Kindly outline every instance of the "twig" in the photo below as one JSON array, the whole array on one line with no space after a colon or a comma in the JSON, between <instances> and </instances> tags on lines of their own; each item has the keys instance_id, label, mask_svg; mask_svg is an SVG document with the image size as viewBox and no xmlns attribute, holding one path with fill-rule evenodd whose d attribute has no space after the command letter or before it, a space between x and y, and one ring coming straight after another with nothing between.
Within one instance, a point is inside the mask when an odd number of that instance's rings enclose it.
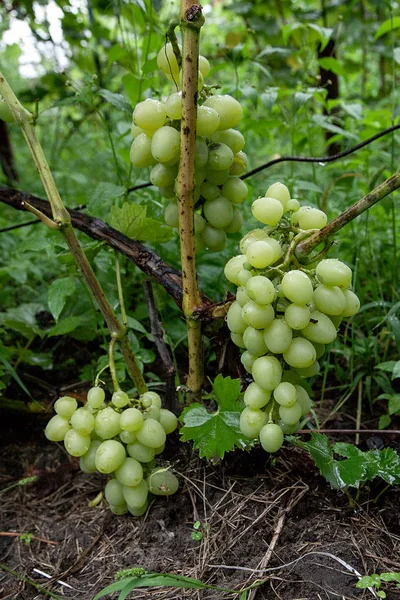
<instances>
[{"instance_id":1,"label":"twig","mask_svg":"<svg viewBox=\"0 0 400 600\"><path fill-rule=\"evenodd\" d=\"M296 435L299 434L323 433L338 434L370 434L368 435L377 434L391 434L400 435L400 430L393 430L365 429L304 429L296 432Z\"/></svg>"},{"instance_id":2,"label":"twig","mask_svg":"<svg viewBox=\"0 0 400 600\"><path fill-rule=\"evenodd\" d=\"M12 575L17 579L24 582L29 584L37 590L43 594L56 599L57 600L62 600L62 597L47 590L40 585L35 582L31 579L9 568L5 564L0 563L0 569L5 571Z\"/></svg>"},{"instance_id":3,"label":"twig","mask_svg":"<svg viewBox=\"0 0 400 600\"><path fill-rule=\"evenodd\" d=\"M59 543L57 542L48 540L44 538L39 537L32 535L32 537L29 533L29 538L35 540L52 545L56 545ZM0 536L7 537L17 537L19 538L24 535L23 533L13 532L0 532Z\"/></svg>"}]
</instances>

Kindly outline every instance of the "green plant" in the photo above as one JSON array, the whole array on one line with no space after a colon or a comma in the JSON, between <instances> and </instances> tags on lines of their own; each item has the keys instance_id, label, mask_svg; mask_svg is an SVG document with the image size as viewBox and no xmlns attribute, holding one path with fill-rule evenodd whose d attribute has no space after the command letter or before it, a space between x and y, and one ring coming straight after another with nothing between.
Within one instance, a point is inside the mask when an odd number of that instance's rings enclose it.
<instances>
[{"instance_id":1,"label":"green plant","mask_svg":"<svg viewBox=\"0 0 400 600\"><path fill-rule=\"evenodd\" d=\"M371 575L365 576L357 582L356 587L362 589L372 588L377 590L377 597L385 599L387 596L385 591L380 589L383 582L384 583L389 583L393 582L396 583L396 587L400 589L400 573L396 572L382 572L384 573L377 574L375 573Z\"/></svg>"}]
</instances>

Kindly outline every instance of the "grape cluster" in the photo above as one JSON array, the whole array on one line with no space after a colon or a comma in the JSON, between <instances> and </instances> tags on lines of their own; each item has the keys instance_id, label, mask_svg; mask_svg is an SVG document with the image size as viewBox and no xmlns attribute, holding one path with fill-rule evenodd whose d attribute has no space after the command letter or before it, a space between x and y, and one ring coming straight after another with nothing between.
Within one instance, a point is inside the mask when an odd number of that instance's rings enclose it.
<instances>
[{"instance_id":1,"label":"grape cluster","mask_svg":"<svg viewBox=\"0 0 400 600\"><path fill-rule=\"evenodd\" d=\"M264 449L269 452L276 452L282 446L284 433L292 433L298 429L300 419L309 412L311 405L310 396L301 384L303 379L317 374L320 368L318 361L324 353L326 345L334 341L342 318L356 314L360 306L359 300L351 289L352 271L347 265L336 259L321 259L309 268L293 268L292 253L296 242L327 224L327 215L320 210L309 206L301 206L296 199L292 199L286 186L278 182L268 188L264 197L256 199L252 206L252 214L266 226L249 232L240 242L241 254L230 259L225 267L225 277L237 286L236 299L228 309L227 322L233 342L243 350L241 362L254 379L243 394L245 407L241 414L240 427L243 434L253 439L259 438Z\"/></svg>"},{"instance_id":2,"label":"grape cluster","mask_svg":"<svg viewBox=\"0 0 400 600\"><path fill-rule=\"evenodd\" d=\"M88 391L86 404L79 408L75 398L66 396L58 399L54 407L57 414L51 418L46 427L45 434L50 441L59 442L64 441L65 448L70 455L80 458L80 467L83 472L88 473L98 472L112 476L105 487L105 497L112 512L119 515L129 512L135 516L140 516L148 509L148 494L168 496L176 492L178 488L178 479L169 469L157 467L155 457L163 451L167 434L171 433L177 428L177 418L171 411L162 408L160 396L154 392L147 392L141 395L139 400L131 400L125 392L118 390L112 396L111 402L105 404L105 392L101 387L95 386Z\"/></svg>"},{"instance_id":3,"label":"grape cluster","mask_svg":"<svg viewBox=\"0 0 400 600\"><path fill-rule=\"evenodd\" d=\"M222 251L226 242L226 233L237 233L242 225L242 217L238 205L244 201L248 192L247 186L239 177L246 169L247 156L243 151L245 140L242 134L235 128L243 117L242 106L230 95L210 95L203 87L203 81L211 67L206 57L199 56L199 104L197 108L195 162L195 208L194 223L196 251L207 248L213 251ZM150 180L159 189L160 195L168 200L165 210L165 222L172 227L178 228L178 206L176 194L176 179L179 167L182 108L181 73L171 44L167 43L160 51L157 58L158 66L175 85L175 90L163 102L153 98L149 98L137 104L133 112L132 134L134 138L130 152L130 160L135 167L142 168L151 167Z\"/></svg>"}]
</instances>

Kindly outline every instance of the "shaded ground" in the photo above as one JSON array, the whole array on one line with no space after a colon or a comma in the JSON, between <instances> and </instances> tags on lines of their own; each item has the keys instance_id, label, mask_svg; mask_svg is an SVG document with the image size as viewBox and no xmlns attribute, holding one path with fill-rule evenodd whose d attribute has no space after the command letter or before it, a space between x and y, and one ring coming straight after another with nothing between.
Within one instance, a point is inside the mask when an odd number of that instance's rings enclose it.
<instances>
[{"instance_id":1,"label":"shaded ground","mask_svg":"<svg viewBox=\"0 0 400 600\"><path fill-rule=\"evenodd\" d=\"M345 494L331 491L316 471L311 459L299 449L285 448L271 465L266 454L256 449L249 454L235 453L222 463L208 466L190 452L189 446L175 443L169 449L169 458L180 477L181 489L175 497L156 500L145 517L137 519L127 516L117 517L110 514L101 503L92 509L89 504L104 487L105 477L80 473L76 459L66 456L62 447L46 441L42 432L43 420L36 417L36 427L29 421L3 423L4 434L0 451L0 491L25 476L39 474L38 482L24 487L18 486L2 494L0 508L0 546L1 562L57 594L76 600L91 600L97 592L113 581L116 570L138 566L151 570L195 577L218 586L239 590L262 577L256 569L264 569L265 584L249 595L250 600L312 600L366 598L376 597L370 590L356 590L357 572L362 575L384 571L400 571L400 491L397 487L384 493L376 504L372 501L383 489L382 483L363 489L355 509L351 508ZM174 590L164 588L150 591L137 590L128 597L139 599L203 598L216 600L239 598L234 594L214 591ZM48 597L9 573L0 572L0 599L41 600ZM3 534L31 532L36 537L28 544L17 537ZM192 540L193 523L201 521L202 540ZM386 595L389 600L400 599L400 589L390 588ZM33 570L39 569L54 579L48 580Z\"/></svg>"}]
</instances>

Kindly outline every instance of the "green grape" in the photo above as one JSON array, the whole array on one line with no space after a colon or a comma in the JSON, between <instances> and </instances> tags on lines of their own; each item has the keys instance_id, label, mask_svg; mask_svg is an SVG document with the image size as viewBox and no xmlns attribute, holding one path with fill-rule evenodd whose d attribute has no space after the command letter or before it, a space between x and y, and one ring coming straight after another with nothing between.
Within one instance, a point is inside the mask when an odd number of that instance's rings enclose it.
<instances>
[{"instance_id":1,"label":"green grape","mask_svg":"<svg viewBox=\"0 0 400 600\"><path fill-rule=\"evenodd\" d=\"M165 443L166 439L166 435L164 430L162 426L159 422L154 419L148 417L144 422L140 430L137 431L137 439L143 444L151 448L156 448L160 446Z\"/></svg>"},{"instance_id":2,"label":"green grape","mask_svg":"<svg viewBox=\"0 0 400 600\"><path fill-rule=\"evenodd\" d=\"M120 466L116 469L114 474L117 480L123 486L135 486L139 484L143 479L143 470L142 466L139 461L131 457L126 457Z\"/></svg>"},{"instance_id":3,"label":"green grape","mask_svg":"<svg viewBox=\"0 0 400 600\"><path fill-rule=\"evenodd\" d=\"M97 449L101 443L99 440L92 440L90 447L86 453L80 457L80 468L83 472L88 473L92 473L96 471L95 457Z\"/></svg>"},{"instance_id":4,"label":"green grape","mask_svg":"<svg viewBox=\"0 0 400 600\"><path fill-rule=\"evenodd\" d=\"M200 168L205 166L208 160L208 147L206 141L200 137L196 137L195 154L195 162L196 168ZM219 195L219 188L218 193Z\"/></svg>"},{"instance_id":5,"label":"green grape","mask_svg":"<svg viewBox=\"0 0 400 600\"><path fill-rule=\"evenodd\" d=\"M238 176L242 175L245 171L247 166L247 156L244 152L240 151L240 152L234 154L234 160L232 166L231 166L229 171L230 175L234 176Z\"/></svg>"},{"instance_id":6,"label":"green grape","mask_svg":"<svg viewBox=\"0 0 400 600\"><path fill-rule=\"evenodd\" d=\"M231 202L227 199L221 196L215 200L208 200L204 203L203 210L204 215L210 224L212 226L218 229L226 227L232 221L233 215L233 206Z\"/></svg>"},{"instance_id":7,"label":"green grape","mask_svg":"<svg viewBox=\"0 0 400 600\"><path fill-rule=\"evenodd\" d=\"M212 108L207 106L198 106L197 110L196 131L197 135L201 136L205 136L209 138L218 128L220 120L219 114Z\"/></svg>"},{"instance_id":8,"label":"green grape","mask_svg":"<svg viewBox=\"0 0 400 600\"><path fill-rule=\"evenodd\" d=\"M271 423L267 423L260 431L259 436L261 445L266 452L272 453L276 452L280 449L282 445L284 440L284 436L281 428L277 424Z\"/></svg>"},{"instance_id":9,"label":"green grape","mask_svg":"<svg viewBox=\"0 0 400 600\"><path fill-rule=\"evenodd\" d=\"M163 453L165 449L165 443L160 446L156 448L154 448L155 454L156 456ZM154 460L154 465L152 464L146 465L150 468L154 468L152 467L155 466L156 463Z\"/></svg>"},{"instance_id":10,"label":"green grape","mask_svg":"<svg viewBox=\"0 0 400 600\"><path fill-rule=\"evenodd\" d=\"M168 42L161 48L157 56L157 62L158 68L168 75L179 76L179 67L173 48L172 43ZM182 46L178 45L180 52L182 52Z\"/></svg>"},{"instance_id":11,"label":"green grape","mask_svg":"<svg viewBox=\"0 0 400 600\"><path fill-rule=\"evenodd\" d=\"M267 232L263 229L254 229L246 234L241 240L239 245L240 251L244 254L246 254L248 248L253 242L262 240L265 241L269 239Z\"/></svg>"},{"instance_id":12,"label":"green grape","mask_svg":"<svg viewBox=\"0 0 400 600\"><path fill-rule=\"evenodd\" d=\"M60 397L55 403L54 408L57 414L61 417L66 419L70 419L73 414L76 410L78 406L76 399L72 397L64 396L66 397Z\"/></svg>"},{"instance_id":13,"label":"green grape","mask_svg":"<svg viewBox=\"0 0 400 600\"><path fill-rule=\"evenodd\" d=\"M240 420L239 427L242 434L252 439L256 439L259 435L260 431L267 421L267 417L266 413L259 409L249 408L251 407L245 407L240 416Z\"/></svg>"},{"instance_id":14,"label":"green grape","mask_svg":"<svg viewBox=\"0 0 400 600\"><path fill-rule=\"evenodd\" d=\"M284 319L274 319L271 323L266 326L264 333L264 341L269 351L275 354L284 352L289 346L292 340L292 330L287 324Z\"/></svg>"},{"instance_id":15,"label":"green grape","mask_svg":"<svg viewBox=\"0 0 400 600\"><path fill-rule=\"evenodd\" d=\"M282 378L282 382L288 382L294 385L296 385L300 380L300 376L296 370L296 372L291 370L284 370L283 373Z\"/></svg>"},{"instance_id":16,"label":"green grape","mask_svg":"<svg viewBox=\"0 0 400 600\"><path fill-rule=\"evenodd\" d=\"M250 299L242 308L242 317L245 323L251 327L255 329L261 329L268 326L274 319L274 309L270 304L264 305L259 304Z\"/></svg>"},{"instance_id":17,"label":"green grape","mask_svg":"<svg viewBox=\"0 0 400 600\"><path fill-rule=\"evenodd\" d=\"M311 313L310 323L301 331L304 337L313 342L324 344L328 344L334 341L337 336L336 328L328 316L319 311L316 310Z\"/></svg>"},{"instance_id":18,"label":"green grape","mask_svg":"<svg viewBox=\"0 0 400 600\"><path fill-rule=\"evenodd\" d=\"M342 321L343 317L342 315L328 315L329 318L332 322L337 331Z\"/></svg>"},{"instance_id":19,"label":"green grape","mask_svg":"<svg viewBox=\"0 0 400 600\"><path fill-rule=\"evenodd\" d=\"M161 409L162 404L160 395L158 393L151 391L146 391L148 392L144 392L140 397L141 402L148 402L146 401L150 400L151 405L154 405Z\"/></svg>"},{"instance_id":20,"label":"green grape","mask_svg":"<svg viewBox=\"0 0 400 600\"><path fill-rule=\"evenodd\" d=\"M327 221L327 215L322 211L318 209L311 207L307 206L303 206L295 213L300 228L305 230L314 229L321 229L326 225Z\"/></svg>"},{"instance_id":21,"label":"green grape","mask_svg":"<svg viewBox=\"0 0 400 600\"><path fill-rule=\"evenodd\" d=\"M217 229L208 224L207 223L201 235L205 245L209 250L216 252L223 250L225 246L226 242L226 233L221 229Z\"/></svg>"},{"instance_id":22,"label":"green grape","mask_svg":"<svg viewBox=\"0 0 400 600\"><path fill-rule=\"evenodd\" d=\"M289 382L281 382L274 390L273 394L276 401L280 406L290 407L294 405L296 401L296 389L294 385Z\"/></svg>"},{"instance_id":23,"label":"green grape","mask_svg":"<svg viewBox=\"0 0 400 600\"><path fill-rule=\"evenodd\" d=\"M223 143L230 147L234 154L236 154L242 150L245 145L245 139L243 135L238 131L234 129L225 129L227 130L217 131L211 135L211 141L217 143Z\"/></svg>"},{"instance_id":24,"label":"green grape","mask_svg":"<svg viewBox=\"0 0 400 600\"><path fill-rule=\"evenodd\" d=\"M230 173L229 169L217 170L210 168L208 168L206 178L208 182L214 184L218 186L223 185L224 183L228 178Z\"/></svg>"},{"instance_id":25,"label":"green grape","mask_svg":"<svg viewBox=\"0 0 400 600\"><path fill-rule=\"evenodd\" d=\"M73 429L69 429L65 434L64 439L64 444L67 451L70 455L77 457L83 456L88 451L90 447L91 441L90 435L85 435L79 433Z\"/></svg>"},{"instance_id":26,"label":"green grape","mask_svg":"<svg viewBox=\"0 0 400 600\"><path fill-rule=\"evenodd\" d=\"M325 353L325 351L326 349L324 344L320 344L315 342L313 342L313 345L316 351L316 358L317 360L322 357Z\"/></svg>"},{"instance_id":27,"label":"green grape","mask_svg":"<svg viewBox=\"0 0 400 600\"><path fill-rule=\"evenodd\" d=\"M272 264L276 261L274 249L268 240L261 240L259 241L255 241L249 245L246 252L246 256L248 261L250 265L258 269L262 269Z\"/></svg>"},{"instance_id":28,"label":"green grape","mask_svg":"<svg viewBox=\"0 0 400 600\"><path fill-rule=\"evenodd\" d=\"M165 208L164 215L164 219L166 224L171 227L178 227L179 223L179 212L178 203L175 201L171 201Z\"/></svg>"},{"instance_id":29,"label":"green grape","mask_svg":"<svg viewBox=\"0 0 400 600\"><path fill-rule=\"evenodd\" d=\"M114 409L110 407L106 407L98 412L95 418L95 431L99 437L105 439L109 439L114 437L119 434L121 430L120 421L120 415Z\"/></svg>"},{"instance_id":30,"label":"green grape","mask_svg":"<svg viewBox=\"0 0 400 600\"><path fill-rule=\"evenodd\" d=\"M317 374L318 374L320 370L320 366L317 360L310 367L304 368L297 368L296 370L299 375L303 378L307 378L312 377Z\"/></svg>"},{"instance_id":31,"label":"green grape","mask_svg":"<svg viewBox=\"0 0 400 600\"><path fill-rule=\"evenodd\" d=\"M282 293L292 302L302 305L308 304L312 300L313 294L313 287L311 281L307 275L301 271L297 270L293 270L286 272L282 279L281 286Z\"/></svg>"},{"instance_id":32,"label":"green grape","mask_svg":"<svg viewBox=\"0 0 400 600\"><path fill-rule=\"evenodd\" d=\"M289 407L285 406L279 406L279 413L280 417L285 424L290 425L295 425L300 419L302 414L302 410L301 405L297 402Z\"/></svg>"},{"instance_id":33,"label":"green grape","mask_svg":"<svg viewBox=\"0 0 400 600\"><path fill-rule=\"evenodd\" d=\"M122 391L123 390L117 390L117 391L113 393L111 400L112 403L118 408L122 408L126 406L129 402L129 397L127 393Z\"/></svg>"},{"instance_id":34,"label":"green grape","mask_svg":"<svg viewBox=\"0 0 400 600\"><path fill-rule=\"evenodd\" d=\"M153 185L160 187L165 187L173 185L175 181L177 174L177 170L176 166L168 167L161 163L159 163L153 167L150 173L150 180Z\"/></svg>"},{"instance_id":35,"label":"green grape","mask_svg":"<svg viewBox=\"0 0 400 600\"><path fill-rule=\"evenodd\" d=\"M144 414L144 418L146 419L150 418L154 419L157 421L161 420L160 419L160 409L158 406L152 405L148 408L147 408Z\"/></svg>"},{"instance_id":36,"label":"green grape","mask_svg":"<svg viewBox=\"0 0 400 600\"><path fill-rule=\"evenodd\" d=\"M239 304L243 307L250 299L245 286L239 286L237 289L236 295L236 299Z\"/></svg>"},{"instance_id":37,"label":"green grape","mask_svg":"<svg viewBox=\"0 0 400 600\"><path fill-rule=\"evenodd\" d=\"M244 335L232 332L230 334L232 342L237 346L244 349L245 348L244 339L243 341L243 336Z\"/></svg>"},{"instance_id":38,"label":"green grape","mask_svg":"<svg viewBox=\"0 0 400 600\"><path fill-rule=\"evenodd\" d=\"M286 207L286 211L290 211L297 212L300 208L300 204L298 200L296 199L290 199L287 203Z\"/></svg>"},{"instance_id":39,"label":"green grape","mask_svg":"<svg viewBox=\"0 0 400 600\"><path fill-rule=\"evenodd\" d=\"M258 220L267 225L274 226L279 222L283 214L283 207L280 201L273 198L261 197L254 201L251 208L253 216Z\"/></svg>"},{"instance_id":40,"label":"green grape","mask_svg":"<svg viewBox=\"0 0 400 600\"><path fill-rule=\"evenodd\" d=\"M175 198L175 188L174 184L169 186L163 187L159 187L158 190L161 196L167 199L170 199Z\"/></svg>"},{"instance_id":41,"label":"green grape","mask_svg":"<svg viewBox=\"0 0 400 600\"><path fill-rule=\"evenodd\" d=\"M132 122L131 129L131 134L133 138L136 138L139 134L144 133L145 133L144 130L137 126Z\"/></svg>"},{"instance_id":42,"label":"green grape","mask_svg":"<svg viewBox=\"0 0 400 600\"><path fill-rule=\"evenodd\" d=\"M70 419L70 423L73 428L79 433L85 435L90 434L93 429L94 429L95 419L91 412L86 408L83 407L76 410Z\"/></svg>"},{"instance_id":43,"label":"green grape","mask_svg":"<svg viewBox=\"0 0 400 600\"><path fill-rule=\"evenodd\" d=\"M147 99L137 104L133 112L133 122L147 133L151 135L154 132L165 124L166 120L166 111L162 102L154 99Z\"/></svg>"},{"instance_id":44,"label":"green grape","mask_svg":"<svg viewBox=\"0 0 400 600\"><path fill-rule=\"evenodd\" d=\"M259 304L264 305L271 304L275 297L276 292L273 283L266 277L261 275L257 275L248 280L246 284L246 291L250 299L254 300Z\"/></svg>"},{"instance_id":45,"label":"green grape","mask_svg":"<svg viewBox=\"0 0 400 600\"><path fill-rule=\"evenodd\" d=\"M344 293L346 304L342 314L343 317L349 317L354 315L359 312L360 306L360 302L356 294L350 290L345 290Z\"/></svg>"},{"instance_id":46,"label":"green grape","mask_svg":"<svg viewBox=\"0 0 400 600\"><path fill-rule=\"evenodd\" d=\"M344 263L336 259L325 259L320 261L316 267L316 274L319 281L323 284L333 286L338 286L343 289L347 288L351 285L352 273L350 268Z\"/></svg>"},{"instance_id":47,"label":"green grape","mask_svg":"<svg viewBox=\"0 0 400 600\"><path fill-rule=\"evenodd\" d=\"M251 271L247 270L247 268L243 268L238 274L238 279L240 286L245 286L250 279L251 279L253 275ZM247 256L246 258L246 263L247 261ZM251 266L247 263L249 267Z\"/></svg>"},{"instance_id":48,"label":"green grape","mask_svg":"<svg viewBox=\"0 0 400 600\"><path fill-rule=\"evenodd\" d=\"M253 380L263 389L270 391L274 390L280 383L282 376L282 368L279 361L274 356L261 356L254 361L252 369Z\"/></svg>"},{"instance_id":49,"label":"green grape","mask_svg":"<svg viewBox=\"0 0 400 600\"><path fill-rule=\"evenodd\" d=\"M180 120L182 117L182 92L180 91L171 94L167 99L164 104L166 114L170 119L175 120Z\"/></svg>"},{"instance_id":50,"label":"green grape","mask_svg":"<svg viewBox=\"0 0 400 600\"><path fill-rule=\"evenodd\" d=\"M272 247L274 251L274 262L276 262L282 255L283 250L281 246L278 241L273 238L268 237L270 238L267 239L268 242Z\"/></svg>"},{"instance_id":51,"label":"green grape","mask_svg":"<svg viewBox=\"0 0 400 600\"><path fill-rule=\"evenodd\" d=\"M136 441L136 433L123 430L122 430L119 435L120 441L124 443L125 444L131 444Z\"/></svg>"},{"instance_id":52,"label":"green grape","mask_svg":"<svg viewBox=\"0 0 400 600\"><path fill-rule=\"evenodd\" d=\"M152 139L144 133L138 135L134 140L131 146L130 151L130 160L133 166L139 168L144 168L152 166L156 164L156 161L153 156L151 151Z\"/></svg>"},{"instance_id":53,"label":"green grape","mask_svg":"<svg viewBox=\"0 0 400 600\"><path fill-rule=\"evenodd\" d=\"M120 505L124 504L125 500L123 493L123 489L121 484L114 478L111 478L107 483L105 487L104 494L107 501L110 505Z\"/></svg>"},{"instance_id":54,"label":"green grape","mask_svg":"<svg viewBox=\"0 0 400 600\"><path fill-rule=\"evenodd\" d=\"M242 353L241 358L241 362L244 367L248 373L251 373L252 371L253 364L257 357L256 356L251 354L249 351L246 350Z\"/></svg>"},{"instance_id":55,"label":"green grape","mask_svg":"<svg viewBox=\"0 0 400 600\"><path fill-rule=\"evenodd\" d=\"M151 140L151 153L155 160L162 163L177 160L180 152L180 132L170 126L163 126L155 132Z\"/></svg>"},{"instance_id":56,"label":"green grape","mask_svg":"<svg viewBox=\"0 0 400 600\"><path fill-rule=\"evenodd\" d=\"M3 101L0 101L0 120L1 120L7 123L11 123L15 121L15 119L7 103Z\"/></svg>"},{"instance_id":57,"label":"green grape","mask_svg":"<svg viewBox=\"0 0 400 600\"><path fill-rule=\"evenodd\" d=\"M165 431L167 435L175 431L178 425L178 420L174 413L167 409L160 409L160 423Z\"/></svg>"},{"instance_id":58,"label":"green grape","mask_svg":"<svg viewBox=\"0 0 400 600\"><path fill-rule=\"evenodd\" d=\"M200 192L202 197L206 200L214 200L218 198L221 194L221 192L218 186L207 181L206 181L201 185ZM208 149L207 152L208 154Z\"/></svg>"},{"instance_id":59,"label":"green grape","mask_svg":"<svg viewBox=\"0 0 400 600\"><path fill-rule=\"evenodd\" d=\"M342 290L337 286L331 286L320 284L315 289L313 295L313 302L317 310L329 315L341 315L345 309L346 303L346 298Z\"/></svg>"},{"instance_id":60,"label":"green grape","mask_svg":"<svg viewBox=\"0 0 400 600\"><path fill-rule=\"evenodd\" d=\"M238 233L240 230L243 224L243 219L241 213L238 208L234 206L233 209L233 217L230 223L224 228L226 233Z\"/></svg>"},{"instance_id":61,"label":"green grape","mask_svg":"<svg viewBox=\"0 0 400 600\"><path fill-rule=\"evenodd\" d=\"M312 402L307 392L302 386L298 385L295 386L296 392L296 399L298 403L301 407L301 416L304 416L309 413L310 410L312 405Z\"/></svg>"},{"instance_id":62,"label":"green grape","mask_svg":"<svg viewBox=\"0 0 400 600\"><path fill-rule=\"evenodd\" d=\"M119 468L123 463L126 457L125 447L118 441L109 439L101 443L96 452L95 461L97 470L103 473L107 474L112 472Z\"/></svg>"},{"instance_id":63,"label":"green grape","mask_svg":"<svg viewBox=\"0 0 400 600\"><path fill-rule=\"evenodd\" d=\"M213 170L217 171L221 171L225 172L232 164L234 159L234 155L231 149L227 145L220 143L218 144L214 143L208 146L208 158L207 167ZM224 180L222 183L226 182Z\"/></svg>"},{"instance_id":64,"label":"green grape","mask_svg":"<svg viewBox=\"0 0 400 600\"><path fill-rule=\"evenodd\" d=\"M287 187L283 184L279 182L276 182L269 187L265 193L265 197L269 198L273 198L277 200L282 204L284 211L288 210L287 209L287 205L290 200L290 193Z\"/></svg>"},{"instance_id":65,"label":"green grape","mask_svg":"<svg viewBox=\"0 0 400 600\"><path fill-rule=\"evenodd\" d=\"M213 108L220 116L219 130L225 130L236 126L240 122L243 117L243 111L239 101L228 95L215 95L207 99L204 103L204 105Z\"/></svg>"},{"instance_id":66,"label":"green grape","mask_svg":"<svg viewBox=\"0 0 400 600\"><path fill-rule=\"evenodd\" d=\"M238 204L242 203L248 194L248 189L246 184L240 178L236 177L230 176L225 182L222 186L222 195L229 199L233 204Z\"/></svg>"},{"instance_id":67,"label":"green grape","mask_svg":"<svg viewBox=\"0 0 400 600\"><path fill-rule=\"evenodd\" d=\"M283 353L283 357L287 364L295 368L306 368L312 365L316 359L316 351L313 345L309 340L299 337L297 338L293 338L291 343L287 350Z\"/></svg>"},{"instance_id":68,"label":"green grape","mask_svg":"<svg viewBox=\"0 0 400 600\"><path fill-rule=\"evenodd\" d=\"M196 254L204 250L205 248L205 244L203 239L200 234L194 236L195 248L195 250Z\"/></svg>"},{"instance_id":69,"label":"green grape","mask_svg":"<svg viewBox=\"0 0 400 600\"><path fill-rule=\"evenodd\" d=\"M90 388L87 394L87 404L92 408L98 409L98 408L102 407L103 403L105 399L105 391L98 386L93 386L95 387Z\"/></svg>"},{"instance_id":70,"label":"green grape","mask_svg":"<svg viewBox=\"0 0 400 600\"><path fill-rule=\"evenodd\" d=\"M169 469L161 468L157 468L152 471L147 479L149 487L149 492L155 495L164 496L168 496L174 494L178 490L179 486L179 482L177 478Z\"/></svg>"},{"instance_id":71,"label":"green grape","mask_svg":"<svg viewBox=\"0 0 400 600\"><path fill-rule=\"evenodd\" d=\"M199 56L199 69L203 76L204 77L206 77L207 76L209 72L211 67L209 62L204 56L200 55Z\"/></svg>"},{"instance_id":72,"label":"green grape","mask_svg":"<svg viewBox=\"0 0 400 600\"><path fill-rule=\"evenodd\" d=\"M47 424L45 430L45 435L48 440L54 442L58 442L63 441L66 434L71 428L67 418L64 418L58 414L53 416Z\"/></svg>"},{"instance_id":73,"label":"green grape","mask_svg":"<svg viewBox=\"0 0 400 600\"><path fill-rule=\"evenodd\" d=\"M201 193L200 193L202 182L203 184L206 174L206 169L205 167L197 168L196 166L195 175L195 182L196 186L195 193L195 199L196 203L197 201L200 197Z\"/></svg>"},{"instance_id":74,"label":"green grape","mask_svg":"<svg viewBox=\"0 0 400 600\"><path fill-rule=\"evenodd\" d=\"M135 432L141 428L144 420L142 412L136 408L128 408L123 411L120 416L120 428L124 431L131 432Z\"/></svg>"},{"instance_id":75,"label":"green grape","mask_svg":"<svg viewBox=\"0 0 400 600\"><path fill-rule=\"evenodd\" d=\"M285 319L288 326L295 330L300 330L307 326L310 320L310 311L308 307L309 306L292 303L285 308Z\"/></svg>"},{"instance_id":76,"label":"green grape","mask_svg":"<svg viewBox=\"0 0 400 600\"><path fill-rule=\"evenodd\" d=\"M243 343L245 344L245 348L252 354L255 356L261 356L267 352L267 348L264 341L263 330L259 330L249 326L243 333Z\"/></svg>"},{"instance_id":77,"label":"green grape","mask_svg":"<svg viewBox=\"0 0 400 600\"><path fill-rule=\"evenodd\" d=\"M141 463L149 463L154 459L155 455L155 450L146 446L142 444L137 440L131 444L127 445L127 451L130 457L135 459Z\"/></svg>"},{"instance_id":78,"label":"green grape","mask_svg":"<svg viewBox=\"0 0 400 600\"><path fill-rule=\"evenodd\" d=\"M143 479L137 486L123 486L123 494L128 506L137 509L139 509L146 503L149 490L147 482Z\"/></svg>"},{"instance_id":79,"label":"green grape","mask_svg":"<svg viewBox=\"0 0 400 600\"><path fill-rule=\"evenodd\" d=\"M136 508L133 507L128 505L128 510L131 515L135 517L139 517L146 513L146 512L148 508L148 501L146 500L142 507Z\"/></svg>"},{"instance_id":80,"label":"green grape","mask_svg":"<svg viewBox=\"0 0 400 600\"><path fill-rule=\"evenodd\" d=\"M228 310L227 317L227 324L230 331L239 334L243 334L247 326L245 321L243 320L242 313L242 308L238 302L234 301L231 305Z\"/></svg>"},{"instance_id":81,"label":"green grape","mask_svg":"<svg viewBox=\"0 0 400 600\"><path fill-rule=\"evenodd\" d=\"M119 516L123 515L128 513L128 507L126 503L125 503L121 505L111 505L110 503L109 507L112 513Z\"/></svg>"},{"instance_id":82,"label":"green grape","mask_svg":"<svg viewBox=\"0 0 400 600\"><path fill-rule=\"evenodd\" d=\"M247 388L244 394L244 403L249 407L255 409L259 409L267 405L270 400L271 396L271 392L263 389L256 382L252 382Z\"/></svg>"}]
</instances>

